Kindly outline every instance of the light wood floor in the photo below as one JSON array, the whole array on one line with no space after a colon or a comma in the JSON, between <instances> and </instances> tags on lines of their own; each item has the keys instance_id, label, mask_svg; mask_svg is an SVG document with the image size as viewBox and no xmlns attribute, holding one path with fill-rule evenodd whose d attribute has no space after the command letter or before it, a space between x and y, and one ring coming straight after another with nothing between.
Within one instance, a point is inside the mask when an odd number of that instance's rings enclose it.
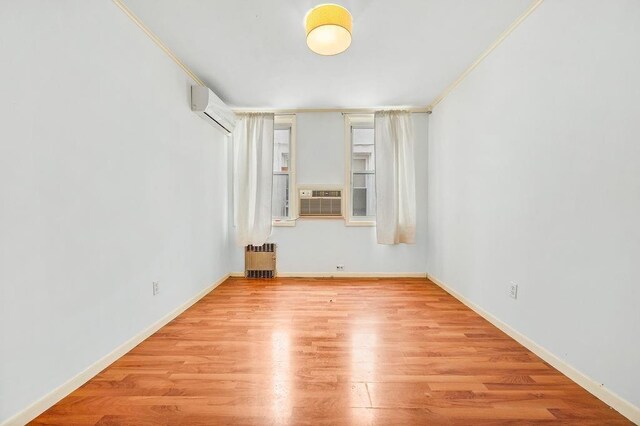
<instances>
[{"instance_id":1,"label":"light wood floor","mask_svg":"<svg viewBox=\"0 0 640 426\"><path fill-rule=\"evenodd\" d=\"M538 423L589 425L631 424L628 421L432 283L423 279L294 279L260 280L230 279L169 324L35 420L33 424L172 425L290 424L425 425L533 424Z\"/></svg>"}]
</instances>

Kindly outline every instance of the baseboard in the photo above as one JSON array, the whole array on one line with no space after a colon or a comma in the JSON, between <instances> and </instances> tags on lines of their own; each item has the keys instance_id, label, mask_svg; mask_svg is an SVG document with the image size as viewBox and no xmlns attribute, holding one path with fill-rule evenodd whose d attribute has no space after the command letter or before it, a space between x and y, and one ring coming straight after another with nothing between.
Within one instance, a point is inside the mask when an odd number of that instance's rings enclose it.
<instances>
[{"instance_id":1,"label":"baseboard","mask_svg":"<svg viewBox=\"0 0 640 426\"><path fill-rule=\"evenodd\" d=\"M110 353L98 360L86 369L23 410L1 423L2 426L24 425L32 420L85 383L107 367L175 318L198 301L228 278L231 274L227 274L213 284L209 286L150 326L115 349Z\"/></svg>"},{"instance_id":2,"label":"baseboard","mask_svg":"<svg viewBox=\"0 0 640 426\"><path fill-rule=\"evenodd\" d=\"M575 368L548 350L511 327L460 294L433 276L427 273L427 278L474 311L488 321L548 363L596 397L636 424L640 424L640 409L631 403L616 394L588 376Z\"/></svg>"},{"instance_id":3,"label":"baseboard","mask_svg":"<svg viewBox=\"0 0 640 426\"><path fill-rule=\"evenodd\" d=\"M283 272L277 271L277 277L288 278L286 277L309 278L423 278L423 279L427 277L426 272ZM244 277L244 272L234 272L229 275L232 277Z\"/></svg>"},{"instance_id":4,"label":"baseboard","mask_svg":"<svg viewBox=\"0 0 640 426\"><path fill-rule=\"evenodd\" d=\"M311 278L315 277L318 278L426 278L426 272L345 272L278 272L277 277L290 277Z\"/></svg>"}]
</instances>

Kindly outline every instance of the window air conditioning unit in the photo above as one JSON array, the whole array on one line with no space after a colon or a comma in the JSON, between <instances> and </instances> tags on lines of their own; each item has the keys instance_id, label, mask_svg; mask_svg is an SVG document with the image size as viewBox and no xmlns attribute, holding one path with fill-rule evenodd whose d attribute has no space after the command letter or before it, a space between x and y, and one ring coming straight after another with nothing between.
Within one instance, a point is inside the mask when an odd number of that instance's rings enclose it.
<instances>
[{"instance_id":1,"label":"window air conditioning unit","mask_svg":"<svg viewBox=\"0 0 640 426\"><path fill-rule=\"evenodd\" d=\"M206 120L211 124L219 128L228 134L232 133L235 126L236 118L233 112L219 97L208 88L204 86L191 86L191 109Z\"/></svg>"},{"instance_id":2,"label":"window air conditioning unit","mask_svg":"<svg viewBox=\"0 0 640 426\"><path fill-rule=\"evenodd\" d=\"M245 248L245 277L250 278L274 278L276 275L276 243L266 243L260 246L247 245Z\"/></svg>"},{"instance_id":3,"label":"window air conditioning unit","mask_svg":"<svg viewBox=\"0 0 640 426\"><path fill-rule=\"evenodd\" d=\"M299 217L342 217L342 189L328 189L299 189Z\"/></svg>"}]
</instances>

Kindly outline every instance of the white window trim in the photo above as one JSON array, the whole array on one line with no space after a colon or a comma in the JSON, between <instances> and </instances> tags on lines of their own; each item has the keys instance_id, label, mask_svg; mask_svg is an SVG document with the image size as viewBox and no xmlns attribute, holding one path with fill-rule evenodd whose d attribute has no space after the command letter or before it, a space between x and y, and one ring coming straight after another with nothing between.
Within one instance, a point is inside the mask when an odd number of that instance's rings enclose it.
<instances>
[{"instance_id":1,"label":"white window trim","mask_svg":"<svg viewBox=\"0 0 640 426\"><path fill-rule=\"evenodd\" d=\"M374 114L344 114L344 128L345 150L345 177L343 195L343 208L345 223L346 226L366 226L370 227L376 225L375 220L367 219L358 219L352 215L351 185L352 173L352 128L362 127L371 128L374 124Z\"/></svg>"},{"instance_id":2,"label":"white window trim","mask_svg":"<svg viewBox=\"0 0 640 426\"><path fill-rule=\"evenodd\" d=\"M297 157L296 154L296 114L289 114L285 115L274 115L274 128L280 125L289 126L291 130L290 135L289 164L289 218L273 219L272 225L276 227L292 227L296 225L296 221L298 218L298 206L296 168Z\"/></svg>"}]
</instances>

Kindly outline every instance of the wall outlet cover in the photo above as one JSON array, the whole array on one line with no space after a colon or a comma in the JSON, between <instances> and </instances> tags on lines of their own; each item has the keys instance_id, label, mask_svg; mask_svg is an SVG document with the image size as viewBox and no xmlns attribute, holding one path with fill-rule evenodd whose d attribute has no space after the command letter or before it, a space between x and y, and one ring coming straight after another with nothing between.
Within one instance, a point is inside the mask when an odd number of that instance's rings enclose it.
<instances>
[{"instance_id":1,"label":"wall outlet cover","mask_svg":"<svg viewBox=\"0 0 640 426\"><path fill-rule=\"evenodd\" d=\"M518 284L514 282L511 282L509 285L509 296L514 299L517 299L518 291Z\"/></svg>"}]
</instances>

